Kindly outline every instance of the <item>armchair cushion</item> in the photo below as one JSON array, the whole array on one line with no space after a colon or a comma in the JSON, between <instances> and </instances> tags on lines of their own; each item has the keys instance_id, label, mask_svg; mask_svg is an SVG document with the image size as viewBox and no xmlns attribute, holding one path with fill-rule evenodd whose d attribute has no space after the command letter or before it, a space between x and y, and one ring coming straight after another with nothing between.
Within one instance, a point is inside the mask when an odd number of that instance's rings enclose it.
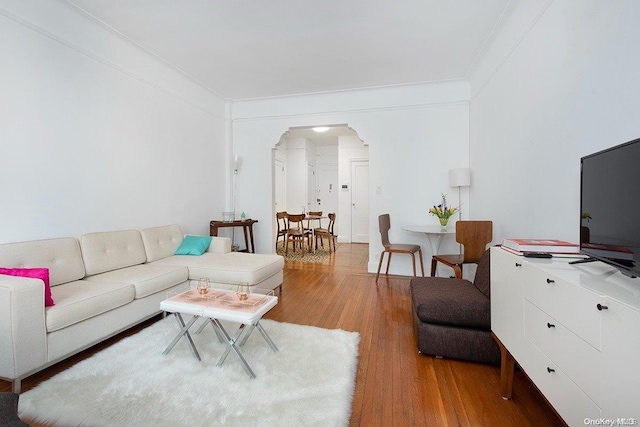
<instances>
[{"instance_id":1,"label":"armchair cushion","mask_svg":"<svg viewBox=\"0 0 640 427\"><path fill-rule=\"evenodd\" d=\"M477 288L471 282L462 279L442 278L418 278L412 280L411 287L413 307L420 321L427 323L490 330L490 300Z\"/></svg>"}]
</instances>

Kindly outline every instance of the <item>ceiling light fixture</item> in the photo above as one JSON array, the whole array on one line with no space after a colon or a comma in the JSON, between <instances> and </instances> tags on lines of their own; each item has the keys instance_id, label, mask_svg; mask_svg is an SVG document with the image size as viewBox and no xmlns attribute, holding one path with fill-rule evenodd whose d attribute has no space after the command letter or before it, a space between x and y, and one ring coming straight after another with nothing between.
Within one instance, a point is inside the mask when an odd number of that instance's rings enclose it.
<instances>
[{"instance_id":1,"label":"ceiling light fixture","mask_svg":"<svg viewBox=\"0 0 640 427\"><path fill-rule=\"evenodd\" d=\"M316 132L320 133L325 132L329 130L329 127L313 127L312 129Z\"/></svg>"}]
</instances>

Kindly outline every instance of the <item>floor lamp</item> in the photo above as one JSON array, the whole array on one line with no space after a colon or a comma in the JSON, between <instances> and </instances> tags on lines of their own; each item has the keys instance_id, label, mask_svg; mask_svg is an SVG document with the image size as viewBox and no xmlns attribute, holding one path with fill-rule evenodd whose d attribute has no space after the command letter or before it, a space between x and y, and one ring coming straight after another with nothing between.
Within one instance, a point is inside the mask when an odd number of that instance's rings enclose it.
<instances>
[{"instance_id":1,"label":"floor lamp","mask_svg":"<svg viewBox=\"0 0 640 427\"><path fill-rule=\"evenodd\" d=\"M458 200L459 204L459 220L461 220L461 187L466 187L470 186L470 168L458 168L449 170L449 183L450 187L457 187L459 196Z\"/></svg>"},{"instance_id":2,"label":"floor lamp","mask_svg":"<svg viewBox=\"0 0 640 427\"><path fill-rule=\"evenodd\" d=\"M232 221L236 220L237 201L238 191L238 174L242 164L242 157L236 154L233 159L233 188L232 205L233 216ZM237 248L235 242L235 227L232 227L232 249L234 246L237 251Z\"/></svg>"}]
</instances>

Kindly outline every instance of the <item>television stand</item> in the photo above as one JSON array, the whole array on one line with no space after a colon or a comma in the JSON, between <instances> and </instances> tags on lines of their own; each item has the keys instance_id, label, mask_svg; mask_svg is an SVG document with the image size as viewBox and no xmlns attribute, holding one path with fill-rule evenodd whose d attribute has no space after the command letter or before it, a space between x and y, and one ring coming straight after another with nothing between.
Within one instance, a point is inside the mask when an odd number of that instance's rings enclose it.
<instances>
[{"instance_id":1,"label":"television stand","mask_svg":"<svg viewBox=\"0 0 640 427\"><path fill-rule=\"evenodd\" d=\"M640 294L639 279L630 279L618 273L619 269L604 263L591 263L580 267L568 266L569 258L555 257L549 260L519 256L497 247L491 247L491 331L502 345L501 390L504 397L510 397L513 384L513 366L517 363L563 419L568 426L583 426L586 419L615 419L619 416L640 418L640 409L637 403L640 390L640 369L636 369L640 358ZM517 402L518 396L513 393L513 399Z\"/></svg>"},{"instance_id":2,"label":"television stand","mask_svg":"<svg viewBox=\"0 0 640 427\"><path fill-rule=\"evenodd\" d=\"M588 263L598 261L597 259L590 257L586 258L572 261L569 262L569 264L577 264Z\"/></svg>"},{"instance_id":3,"label":"television stand","mask_svg":"<svg viewBox=\"0 0 640 427\"><path fill-rule=\"evenodd\" d=\"M601 261L597 259L592 257L582 259L569 262L569 264L577 264L588 263L597 261ZM629 277L634 279L638 277L624 268L619 268L618 270L625 276Z\"/></svg>"}]
</instances>

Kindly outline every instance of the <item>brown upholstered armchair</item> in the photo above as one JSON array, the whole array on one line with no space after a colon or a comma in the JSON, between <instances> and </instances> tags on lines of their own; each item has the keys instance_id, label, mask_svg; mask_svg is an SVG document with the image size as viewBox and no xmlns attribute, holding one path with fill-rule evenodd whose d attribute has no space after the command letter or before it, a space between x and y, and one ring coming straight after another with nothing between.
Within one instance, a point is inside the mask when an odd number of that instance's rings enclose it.
<instances>
[{"instance_id":1,"label":"brown upholstered armchair","mask_svg":"<svg viewBox=\"0 0 640 427\"><path fill-rule=\"evenodd\" d=\"M490 293L490 251L486 250L478 263L474 282L458 278L416 277L411 280L412 309L419 353L484 363L500 364L500 351L491 334Z\"/></svg>"}]
</instances>

